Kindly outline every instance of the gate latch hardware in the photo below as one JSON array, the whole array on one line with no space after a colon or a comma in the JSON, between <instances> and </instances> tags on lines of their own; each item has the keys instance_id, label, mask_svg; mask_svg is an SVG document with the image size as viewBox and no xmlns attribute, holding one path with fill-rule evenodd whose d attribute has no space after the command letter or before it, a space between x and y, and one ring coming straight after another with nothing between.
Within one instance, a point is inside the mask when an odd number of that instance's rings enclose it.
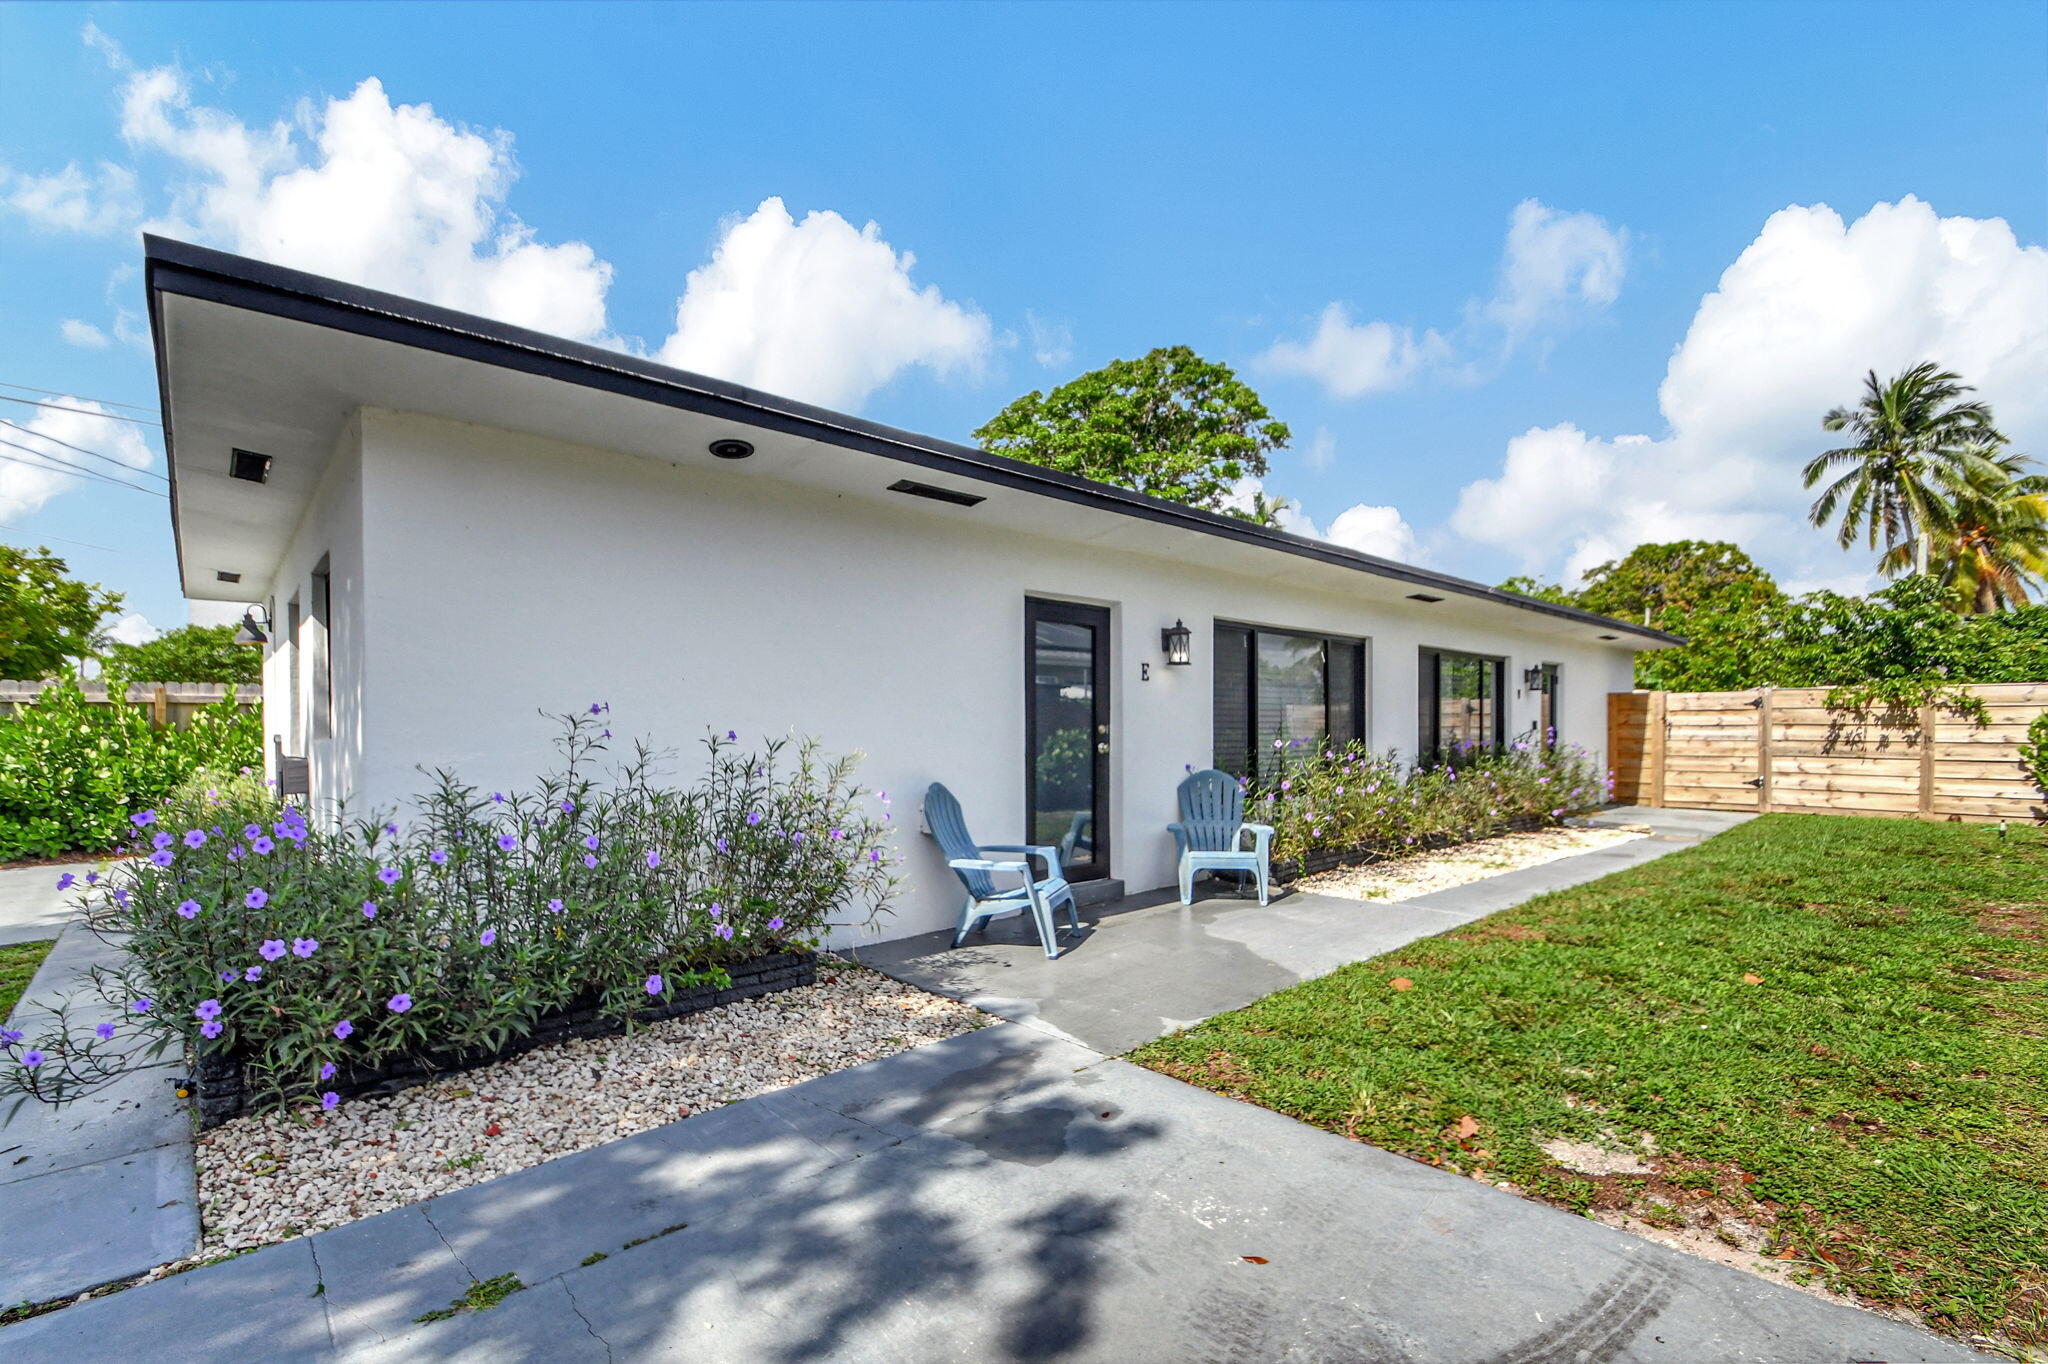
<instances>
[{"instance_id":1,"label":"gate latch hardware","mask_svg":"<svg viewBox=\"0 0 2048 1364\"><path fill-rule=\"evenodd\" d=\"M1764 784L1765 779L1761 777L1757 777L1749 780L1743 784L1753 788L1761 788Z\"/></svg>"}]
</instances>

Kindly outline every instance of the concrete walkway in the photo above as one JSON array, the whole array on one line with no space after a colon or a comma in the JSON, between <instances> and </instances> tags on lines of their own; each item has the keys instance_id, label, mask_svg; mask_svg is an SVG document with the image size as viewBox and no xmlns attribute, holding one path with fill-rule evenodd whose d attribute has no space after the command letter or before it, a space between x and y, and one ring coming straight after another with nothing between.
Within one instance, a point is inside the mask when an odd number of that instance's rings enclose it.
<instances>
[{"instance_id":1,"label":"concrete walkway","mask_svg":"<svg viewBox=\"0 0 2048 1364\"><path fill-rule=\"evenodd\" d=\"M852 956L894 977L1113 1055L1305 980L1445 931L1547 892L1573 886L1658 858L1754 817L1746 814L1622 807L1594 816L1596 826L1648 826L1654 836L1388 904L1301 893L1282 894L1265 908L1230 891L1202 888L1194 905L1183 908L1172 890L1151 892L1085 910L1081 935L1062 938L1062 956L1047 960L1024 916L996 921L958 950L950 948L951 931L931 933L861 949Z\"/></svg>"},{"instance_id":2,"label":"concrete walkway","mask_svg":"<svg viewBox=\"0 0 2048 1364\"><path fill-rule=\"evenodd\" d=\"M81 877L103 865L99 863L23 867L0 870L0 945L54 939L76 917L71 893L56 890L58 878L67 871Z\"/></svg>"},{"instance_id":3,"label":"concrete walkway","mask_svg":"<svg viewBox=\"0 0 2048 1364\"><path fill-rule=\"evenodd\" d=\"M144 1272L197 1250L200 1229L191 1120L173 1088L180 1068L161 1062L139 1065L96 1093L60 1108L24 1101L0 1129L0 1307L49 1300ZM61 935L28 987L9 1022L32 1037L50 1021L50 1006L79 989L89 968L109 949L75 921ZM122 1020L87 991L68 1018L73 1033L87 1032L98 1022Z\"/></svg>"},{"instance_id":4,"label":"concrete walkway","mask_svg":"<svg viewBox=\"0 0 2048 1364\"><path fill-rule=\"evenodd\" d=\"M25 1363L143 1355L264 1360L997 1360L1208 1361L1315 1359L1470 1362L1967 1360L1971 1352L1873 1315L1837 1306L1147 1072L1038 1027L1005 1023L740 1103L443 1197L0 1329L0 1357ZM527 1286L492 1309L421 1323L477 1282L510 1272Z\"/></svg>"}]
</instances>

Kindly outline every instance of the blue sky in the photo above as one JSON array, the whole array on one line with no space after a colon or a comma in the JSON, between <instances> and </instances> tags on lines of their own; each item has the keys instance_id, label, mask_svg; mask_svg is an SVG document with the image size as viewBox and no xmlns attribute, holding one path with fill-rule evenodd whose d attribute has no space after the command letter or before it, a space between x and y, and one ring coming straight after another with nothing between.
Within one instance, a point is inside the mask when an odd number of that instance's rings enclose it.
<instances>
[{"instance_id":1,"label":"blue sky","mask_svg":"<svg viewBox=\"0 0 2048 1364\"><path fill-rule=\"evenodd\" d=\"M1731 535L1792 582L1856 586L1872 555L1844 556L1799 522L1798 464L1820 447L1819 412L1853 398L1862 372L1937 358L1978 382L2021 447L2048 454L2048 9L2037 4L1723 5L967 6L0 5L0 382L146 406L156 402L135 268L143 226L606 340L958 439L1014 395L1157 345L1184 343L1238 368L1296 433L1265 486L1300 503L1301 529L1483 579L1574 570L1649 537ZM184 620L162 499L0 464L0 537L49 543L159 627ZM21 407L9 419L160 472L151 429ZM523 242L549 281L522 294L506 255Z\"/></svg>"}]
</instances>

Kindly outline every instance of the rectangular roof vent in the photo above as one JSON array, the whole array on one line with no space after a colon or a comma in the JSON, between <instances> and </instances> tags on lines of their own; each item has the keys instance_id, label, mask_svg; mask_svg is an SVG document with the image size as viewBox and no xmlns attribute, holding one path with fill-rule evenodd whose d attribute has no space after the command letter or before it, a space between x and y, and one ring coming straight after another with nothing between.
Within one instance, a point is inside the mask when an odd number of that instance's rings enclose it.
<instances>
[{"instance_id":1,"label":"rectangular roof vent","mask_svg":"<svg viewBox=\"0 0 2048 1364\"><path fill-rule=\"evenodd\" d=\"M986 500L984 496L958 491L905 479L901 479L889 485L888 490L964 507L974 506Z\"/></svg>"},{"instance_id":2,"label":"rectangular roof vent","mask_svg":"<svg viewBox=\"0 0 2048 1364\"><path fill-rule=\"evenodd\" d=\"M271 456L235 447L231 452L231 477L260 484L266 482L272 461Z\"/></svg>"},{"instance_id":3,"label":"rectangular roof vent","mask_svg":"<svg viewBox=\"0 0 2048 1364\"><path fill-rule=\"evenodd\" d=\"M242 573L220 570L216 572L217 581L222 583L235 584L241 581Z\"/></svg>"},{"instance_id":4,"label":"rectangular roof vent","mask_svg":"<svg viewBox=\"0 0 2048 1364\"><path fill-rule=\"evenodd\" d=\"M1437 603L1445 600L1441 596L1422 593L1412 593L1408 595L1409 599L1427 603Z\"/></svg>"}]
</instances>

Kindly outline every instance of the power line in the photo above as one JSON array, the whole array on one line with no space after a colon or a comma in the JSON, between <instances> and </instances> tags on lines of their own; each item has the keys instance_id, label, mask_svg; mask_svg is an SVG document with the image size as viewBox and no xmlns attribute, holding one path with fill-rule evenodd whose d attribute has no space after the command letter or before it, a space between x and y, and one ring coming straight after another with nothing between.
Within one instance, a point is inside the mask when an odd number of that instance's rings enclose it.
<instances>
[{"instance_id":1,"label":"power line","mask_svg":"<svg viewBox=\"0 0 2048 1364\"><path fill-rule=\"evenodd\" d=\"M17 534L40 541L54 540L63 543L119 554L125 552L114 548L46 533L34 534L15 526L0 524L0 531Z\"/></svg>"},{"instance_id":2,"label":"power line","mask_svg":"<svg viewBox=\"0 0 2048 1364\"><path fill-rule=\"evenodd\" d=\"M0 459L5 459L49 472L67 472L74 475L126 488L152 496L168 497L167 493L137 485L102 474L95 470L71 463L45 451L0 437L0 445L5 445L21 450L57 465L58 469L52 469L50 464L39 464L14 456L0 455Z\"/></svg>"},{"instance_id":3,"label":"power line","mask_svg":"<svg viewBox=\"0 0 2048 1364\"><path fill-rule=\"evenodd\" d=\"M143 426L160 427L160 423L113 413L99 412L52 403L0 394L0 400L57 411L126 422Z\"/></svg>"},{"instance_id":4,"label":"power line","mask_svg":"<svg viewBox=\"0 0 2048 1364\"><path fill-rule=\"evenodd\" d=\"M77 394L0 381L0 386L53 397L63 397L96 402L109 406L144 412L153 412L159 409L141 405L128 404L111 400L84 397Z\"/></svg>"},{"instance_id":5,"label":"power line","mask_svg":"<svg viewBox=\"0 0 2048 1364\"><path fill-rule=\"evenodd\" d=\"M5 426L39 439L49 441L70 450L108 463L125 472L139 473L168 482L166 477L148 469L131 465L112 457L79 446L4 418L0 418L0 426Z\"/></svg>"}]
</instances>

